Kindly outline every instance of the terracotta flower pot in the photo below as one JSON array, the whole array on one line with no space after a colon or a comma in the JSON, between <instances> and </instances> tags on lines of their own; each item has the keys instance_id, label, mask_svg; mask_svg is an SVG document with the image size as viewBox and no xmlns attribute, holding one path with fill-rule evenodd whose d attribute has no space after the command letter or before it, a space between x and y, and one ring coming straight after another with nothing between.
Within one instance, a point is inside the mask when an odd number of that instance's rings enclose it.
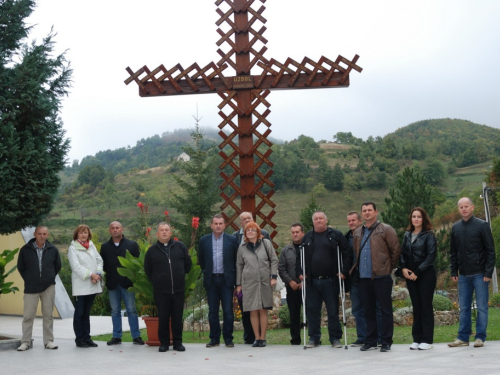
<instances>
[{"instance_id":1,"label":"terracotta flower pot","mask_svg":"<svg viewBox=\"0 0 500 375\"><path fill-rule=\"evenodd\" d=\"M160 346L160 343L158 335L159 318L157 317L151 317L146 316L142 317L146 325L148 340L144 342L150 346Z\"/></svg>"},{"instance_id":2,"label":"terracotta flower pot","mask_svg":"<svg viewBox=\"0 0 500 375\"><path fill-rule=\"evenodd\" d=\"M149 346L160 346L160 343L158 335L159 319L158 317L152 317L144 316L142 318L145 322L147 330L148 340L144 342ZM171 323L171 319L169 323L170 333L170 341L169 345L173 345L173 341Z\"/></svg>"}]
</instances>

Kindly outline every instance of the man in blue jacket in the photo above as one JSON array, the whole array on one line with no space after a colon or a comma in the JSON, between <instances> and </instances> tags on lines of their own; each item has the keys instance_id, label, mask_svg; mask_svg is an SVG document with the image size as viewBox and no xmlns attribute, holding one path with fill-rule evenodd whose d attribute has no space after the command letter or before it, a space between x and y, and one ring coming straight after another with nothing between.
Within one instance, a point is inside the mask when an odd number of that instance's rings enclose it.
<instances>
[{"instance_id":1,"label":"man in blue jacket","mask_svg":"<svg viewBox=\"0 0 500 375\"><path fill-rule=\"evenodd\" d=\"M223 325L222 334L226 347L234 347L233 340L233 329L234 319L233 306L232 302L236 277L236 256L238 248L237 237L224 233L226 224L223 216L219 214L213 217L211 224L212 233L204 236L200 239L198 249L198 257L200 266L204 276L203 282L207 292L209 310L210 342L205 346L210 348L220 344L221 329L219 321L219 307L222 303L223 317Z\"/></svg>"},{"instance_id":2,"label":"man in blue jacket","mask_svg":"<svg viewBox=\"0 0 500 375\"><path fill-rule=\"evenodd\" d=\"M472 333L471 310L473 292L475 291L477 310L476 331L474 347L483 347L486 336L488 317L488 289L492 276L495 263L495 251L493 238L489 224L473 215L474 207L472 200L466 196L458 200L458 209L462 219L452 226L450 248L451 277L453 281L458 282L459 290L460 314L458 336L456 340L447 346L454 347L469 346L469 338Z\"/></svg>"},{"instance_id":3,"label":"man in blue jacket","mask_svg":"<svg viewBox=\"0 0 500 375\"><path fill-rule=\"evenodd\" d=\"M55 302L55 278L61 268L61 261L58 249L47 240L49 233L47 227L43 226L37 226L34 233L34 238L21 248L19 254L17 268L23 279L25 284L24 293L24 306L22 328L22 340L21 345L16 349L19 351L24 351L28 350L31 344L33 324L39 300L41 301L41 305L43 320L43 341L46 349L56 349L59 347L54 344L53 325L53 319L52 315Z\"/></svg>"}]
</instances>

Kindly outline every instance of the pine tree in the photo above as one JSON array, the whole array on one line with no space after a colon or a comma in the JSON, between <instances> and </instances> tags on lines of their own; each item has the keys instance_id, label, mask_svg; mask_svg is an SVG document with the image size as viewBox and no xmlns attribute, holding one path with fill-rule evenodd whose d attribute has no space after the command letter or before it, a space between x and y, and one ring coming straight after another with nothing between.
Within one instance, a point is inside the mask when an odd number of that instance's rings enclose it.
<instances>
[{"instance_id":1,"label":"pine tree","mask_svg":"<svg viewBox=\"0 0 500 375\"><path fill-rule=\"evenodd\" d=\"M308 205L303 208L300 213L300 220L304 227L304 231L307 232L313 229L313 224L312 217L315 211L319 211L326 212L323 208L316 200L314 194L311 194Z\"/></svg>"},{"instance_id":2,"label":"pine tree","mask_svg":"<svg viewBox=\"0 0 500 375\"><path fill-rule=\"evenodd\" d=\"M60 181L57 174L64 166L65 157L69 147L69 141L65 139L61 121L58 117L60 110L62 97L67 95L71 82L71 71L63 53L53 58L54 40L53 30L40 44L32 43L27 45L26 38L31 28L25 25L25 20L32 12L36 3L31 0L0 0L0 198L0 233L5 234L11 233L30 225L36 225L51 211Z\"/></svg>"},{"instance_id":3,"label":"pine tree","mask_svg":"<svg viewBox=\"0 0 500 375\"><path fill-rule=\"evenodd\" d=\"M405 229L409 224L409 215L413 207L421 207L425 209L431 219L435 210L432 198L432 187L426 183L426 179L419 173L416 173L412 168L406 167L402 173L398 174L395 183L395 187L389 190L390 198L385 198L387 209L381 215L384 222L393 226L401 240L404 233Z\"/></svg>"},{"instance_id":4,"label":"pine tree","mask_svg":"<svg viewBox=\"0 0 500 375\"><path fill-rule=\"evenodd\" d=\"M169 200L170 205L175 208L178 212L184 216L183 220L173 220L173 224L179 231L180 239L186 243L190 243L191 226L182 223L190 223L193 217L199 217L200 228L197 232L197 237L207 233L209 221L215 212L214 206L220 199L216 183L216 177L214 171L218 170L211 155L214 146L207 147L204 142L204 136L199 125L200 118L193 116L196 121L195 127L190 133L194 141L194 145L185 146L184 151L190 156L190 160L186 162L180 162L180 168L187 176L187 178L182 178L174 174L174 178L182 190L183 194L172 193L172 197Z\"/></svg>"}]
</instances>

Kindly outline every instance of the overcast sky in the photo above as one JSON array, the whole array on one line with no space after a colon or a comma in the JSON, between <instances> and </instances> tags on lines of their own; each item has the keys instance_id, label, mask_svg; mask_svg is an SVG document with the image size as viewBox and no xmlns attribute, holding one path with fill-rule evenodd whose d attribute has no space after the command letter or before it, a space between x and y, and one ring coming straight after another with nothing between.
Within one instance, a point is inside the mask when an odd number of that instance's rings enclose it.
<instances>
[{"instance_id":1,"label":"overcast sky","mask_svg":"<svg viewBox=\"0 0 500 375\"><path fill-rule=\"evenodd\" d=\"M499 85L500 40L500 1L496 0L270 0L265 3L267 50L265 57L284 62L288 56L299 62L306 56L316 61L323 55L333 60L340 54L350 60L358 53L363 73L351 72L351 87L341 89L275 91L267 98L271 103L272 136L289 141L303 134L328 141L339 131L351 131L356 137L383 136L415 121L433 118L461 118L500 129ZM219 37L215 23L218 19L214 0L133 0L38 0L38 6L27 22L36 26L30 37L41 39L54 26L58 53L65 50L74 70L72 93L65 99L61 116L72 146L68 156L69 161L104 150L136 145L137 140L181 128L193 127L197 104L202 126L215 128L220 122L217 106L221 101L217 94L139 98L137 84L124 85L127 65L135 71L146 64L151 70L163 63L168 69L179 63L185 68L195 62L202 66L219 59L216 43ZM256 0L252 8L257 9L263 4Z\"/></svg>"}]
</instances>

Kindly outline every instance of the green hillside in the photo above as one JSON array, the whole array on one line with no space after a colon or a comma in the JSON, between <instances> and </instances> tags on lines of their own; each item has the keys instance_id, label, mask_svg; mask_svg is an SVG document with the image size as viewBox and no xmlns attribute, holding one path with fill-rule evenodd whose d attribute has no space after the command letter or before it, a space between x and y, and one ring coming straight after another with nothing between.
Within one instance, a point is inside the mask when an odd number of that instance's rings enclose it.
<instances>
[{"instance_id":1,"label":"green hillside","mask_svg":"<svg viewBox=\"0 0 500 375\"><path fill-rule=\"evenodd\" d=\"M500 130L462 120L441 119L420 121L402 128L384 137L369 137L365 142L349 133L336 133L336 142L317 142L303 134L293 141L274 145L271 159L274 163L272 180L276 184L274 200L277 205L274 220L278 226L277 243L284 244L288 239L288 225L299 220L300 210L307 205L311 191L325 209L332 224L346 231L345 218L347 212L357 209L364 200L373 200L379 203L379 211L384 211L384 200L398 172L408 165L421 172L435 188L436 204L443 202L448 197L454 200L459 192L479 189L492 164L492 159L500 153ZM175 218L176 212L170 208L171 191L180 192L172 174L180 174L179 163L173 159L182 152L182 147L190 141L188 130L179 130L173 133L141 140L134 148L104 151L88 157L61 172L62 188L55 207L47 221L58 242L64 244L75 227L83 221L95 229L101 239L107 238L107 224L113 220L120 220L125 224L128 235L134 237L141 235L137 222L139 212L136 204L140 201L148 203L150 213L148 217L150 226L162 219L166 210ZM218 166L220 162L214 130L205 130L205 147L210 149L208 162L213 164L213 181L218 186L221 182Z\"/></svg>"}]
</instances>

